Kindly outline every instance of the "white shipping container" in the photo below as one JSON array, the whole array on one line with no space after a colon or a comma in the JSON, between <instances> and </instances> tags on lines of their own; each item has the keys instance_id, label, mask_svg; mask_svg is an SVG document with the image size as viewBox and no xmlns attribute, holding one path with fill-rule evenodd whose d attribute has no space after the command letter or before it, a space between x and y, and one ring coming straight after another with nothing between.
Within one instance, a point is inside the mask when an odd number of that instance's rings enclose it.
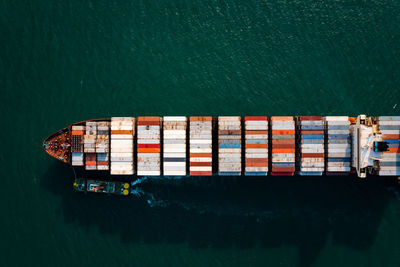
<instances>
[{"instance_id":1,"label":"white shipping container","mask_svg":"<svg viewBox=\"0 0 400 267\"><path fill-rule=\"evenodd\" d=\"M295 153L272 153L272 158L288 158L295 157Z\"/></svg>"},{"instance_id":2,"label":"white shipping container","mask_svg":"<svg viewBox=\"0 0 400 267\"><path fill-rule=\"evenodd\" d=\"M324 144L303 144L305 143L301 144L301 148L304 149L322 149L324 148Z\"/></svg>"},{"instance_id":3,"label":"white shipping container","mask_svg":"<svg viewBox=\"0 0 400 267\"><path fill-rule=\"evenodd\" d=\"M400 134L400 130L381 130L380 128L381 133L386 135L390 135L388 134L393 135L391 134L395 135Z\"/></svg>"},{"instance_id":4,"label":"white shipping container","mask_svg":"<svg viewBox=\"0 0 400 267\"><path fill-rule=\"evenodd\" d=\"M73 125L72 128L72 130L80 131L84 131L85 130L85 126Z\"/></svg>"},{"instance_id":5,"label":"white shipping container","mask_svg":"<svg viewBox=\"0 0 400 267\"><path fill-rule=\"evenodd\" d=\"M241 148L220 148L218 149L219 153L225 153L240 154L241 152Z\"/></svg>"},{"instance_id":6,"label":"white shipping container","mask_svg":"<svg viewBox=\"0 0 400 267\"><path fill-rule=\"evenodd\" d=\"M400 125L400 121L379 121L379 125Z\"/></svg>"},{"instance_id":7,"label":"white shipping container","mask_svg":"<svg viewBox=\"0 0 400 267\"><path fill-rule=\"evenodd\" d=\"M331 158L344 158L349 157L347 158L351 157L351 153L331 153L329 150L328 152L328 157Z\"/></svg>"},{"instance_id":8,"label":"white shipping container","mask_svg":"<svg viewBox=\"0 0 400 267\"><path fill-rule=\"evenodd\" d=\"M166 171L169 171L184 172L185 174L186 170L186 166L164 166L164 175Z\"/></svg>"},{"instance_id":9,"label":"white shipping container","mask_svg":"<svg viewBox=\"0 0 400 267\"><path fill-rule=\"evenodd\" d=\"M117 130L124 130L133 131L133 126L111 126L111 129L112 131Z\"/></svg>"},{"instance_id":10,"label":"white shipping container","mask_svg":"<svg viewBox=\"0 0 400 267\"><path fill-rule=\"evenodd\" d=\"M328 130L328 134L331 135L348 135L350 134L350 130Z\"/></svg>"},{"instance_id":11,"label":"white shipping container","mask_svg":"<svg viewBox=\"0 0 400 267\"><path fill-rule=\"evenodd\" d=\"M350 117L346 116L325 116L324 119L326 121L348 121L348 118Z\"/></svg>"},{"instance_id":12,"label":"white shipping container","mask_svg":"<svg viewBox=\"0 0 400 267\"><path fill-rule=\"evenodd\" d=\"M246 153L262 154L268 154L268 149L260 148L246 148Z\"/></svg>"},{"instance_id":13,"label":"white shipping container","mask_svg":"<svg viewBox=\"0 0 400 267\"><path fill-rule=\"evenodd\" d=\"M329 148L328 153L349 153L351 152L351 148L347 148L345 149L341 148L339 149L330 149Z\"/></svg>"},{"instance_id":14,"label":"white shipping container","mask_svg":"<svg viewBox=\"0 0 400 267\"><path fill-rule=\"evenodd\" d=\"M97 170L109 170L109 166L107 165L98 165L97 168Z\"/></svg>"},{"instance_id":15,"label":"white shipping container","mask_svg":"<svg viewBox=\"0 0 400 267\"><path fill-rule=\"evenodd\" d=\"M212 171L212 167L210 166L190 166L190 171Z\"/></svg>"},{"instance_id":16,"label":"white shipping container","mask_svg":"<svg viewBox=\"0 0 400 267\"><path fill-rule=\"evenodd\" d=\"M306 125L304 126L315 125L324 125L324 122L321 120L311 120L309 121L300 121L300 125Z\"/></svg>"},{"instance_id":17,"label":"white shipping container","mask_svg":"<svg viewBox=\"0 0 400 267\"><path fill-rule=\"evenodd\" d=\"M267 126L268 128L268 121L251 121L247 120L246 122L245 120L245 125L248 126Z\"/></svg>"},{"instance_id":18,"label":"white shipping container","mask_svg":"<svg viewBox=\"0 0 400 267\"><path fill-rule=\"evenodd\" d=\"M133 140L133 135L128 135L116 134L112 134L111 137L112 142L114 140Z\"/></svg>"},{"instance_id":19,"label":"white shipping container","mask_svg":"<svg viewBox=\"0 0 400 267\"><path fill-rule=\"evenodd\" d=\"M164 116L163 119L164 122L171 122L169 121L176 122L174 121L186 122L187 120L188 119L184 116Z\"/></svg>"},{"instance_id":20,"label":"white shipping container","mask_svg":"<svg viewBox=\"0 0 400 267\"><path fill-rule=\"evenodd\" d=\"M246 134L245 137L245 139L268 139L268 135L254 134Z\"/></svg>"},{"instance_id":21,"label":"white shipping container","mask_svg":"<svg viewBox=\"0 0 400 267\"><path fill-rule=\"evenodd\" d=\"M380 170L385 171L399 171L400 169L400 167L398 166L380 166Z\"/></svg>"},{"instance_id":22,"label":"white shipping container","mask_svg":"<svg viewBox=\"0 0 400 267\"><path fill-rule=\"evenodd\" d=\"M328 165L330 167L350 167L350 162L328 162L327 166Z\"/></svg>"},{"instance_id":23,"label":"white shipping container","mask_svg":"<svg viewBox=\"0 0 400 267\"><path fill-rule=\"evenodd\" d=\"M167 176L184 176L186 175L186 171L170 171L164 170L164 175Z\"/></svg>"},{"instance_id":24,"label":"white shipping container","mask_svg":"<svg viewBox=\"0 0 400 267\"><path fill-rule=\"evenodd\" d=\"M245 167L245 171L248 172L268 172L268 167Z\"/></svg>"},{"instance_id":25,"label":"white shipping container","mask_svg":"<svg viewBox=\"0 0 400 267\"><path fill-rule=\"evenodd\" d=\"M304 163L317 162L324 162L324 158L301 158L301 162L303 163L304 161Z\"/></svg>"},{"instance_id":26,"label":"white shipping container","mask_svg":"<svg viewBox=\"0 0 400 267\"><path fill-rule=\"evenodd\" d=\"M385 170L380 170L379 172L379 176L396 176L400 175L400 170L395 171Z\"/></svg>"},{"instance_id":27,"label":"white shipping container","mask_svg":"<svg viewBox=\"0 0 400 267\"><path fill-rule=\"evenodd\" d=\"M138 169L138 175L141 176L158 176L160 175L160 171L139 171Z\"/></svg>"},{"instance_id":28,"label":"white shipping container","mask_svg":"<svg viewBox=\"0 0 400 267\"><path fill-rule=\"evenodd\" d=\"M165 150L163 155L165 159L166 158L184 158L186 157L186 153L165 153Z\"/></svg>"},{"instance_id":29,"label":"white shipping container","mask_svg":"<svg viewBox=\"0 0 400 267\"><path fill-rule=\"evenodd\" d=\"M324 168L319 168L305 167L306 168L301 167L301 171L306 172L323 172L324 170Z\"/></svg>"},{"instance_id":30,"label":"white shipping container","mask_svg":"<svg viewBox=\"0 0 400 267\"><path fill-rule=\"evenodd\" d=\"M204 148L198 149L200 148L191 148L190 151L190 153L212 153L212 148Z\"/></svg>"},{"instance_id":31,"label":"white shipping container","mask_svg":"<svg viewBox=\"0 0 400 267\"><path fill-rule=\"evenodd\" d=\"M319 149L314 148L312 149L301 149L301 153L324 153L324 149L323 148Z\"/></svg>"},{"instance_id":32,"label":"white shipping container","mask_svg":"<svg viewBox=\"0 0 400 267\"><path fill-rule=\"evenodd\" d=\"M218 121L241 121L241 117L239 116L219 116L218 119Z\"/></svg>"},{"instance_id":33,"label":"white shipping container","mask_svg":"<svg viewBox=\"0 0 400 267\"><path fill-rule=\"evenodd\" d=\"M219 163L227 163L225 162L232 163L240 163L241 161L241 157L220 157L219 159Z\"/></svg>"},{"instance_id":34,"label":"white shipping container","mask_svg":"<svg viewBox=\"0 0 400 267\"><path fill-rule=\"evenodd\" d=\"M245 158L268 158L268 154L264 153L258 153L260 154L254 153L246 153L245 156Z\"/></svg>"},{"instance_id":35,"label":"white shipping container","mask_svg":"<svg viewBox=\"0 0 400 267\"><path fill-rule=\"evenodd\" d=\"M301 167L324 167L324 162L301 162Z\"/></svg>"},{"instance_id":36,"label":"white shipping container","mask_svg":"<svg viewBox=\"0 0 400 267\"><path fill-rule=\"evenodd\" d=\"M150 158L160 158L160 153L137 153L139 159L140 156L141 159Z\"/></svg>"},{"instance_id":37,"label":"white shipping container","mask_svg":"<svg viewBox=\"0 0 400 267\"><path fill-rule=\"evenodd\" d=\"M190 144L212 144L212 140L207 140L191 139L190 142Z\"/></svg>"},{"instance_id":38,"label":"white shipping container","mask_svg":"<svg viewBox=\"0 0 400 267\"><path fill-rule=\"evenodd\" d=\"M119 148L120 147L116 148L112 147L111 150L111 152L118 153L129 152L133 153L133 147L125 147L121 148L123 147Z\"/></svg>"},{"instance_id":39,"label":"white shipping container","mask_svg":"<svg viewBox=\"0 0 400 267\"><path fill-rule=\"evenodd\" d=\"M264 131L269 129L265 126L246 126L246 129L247 131L252 130L262 130Z\"/></svg>"},{"instance_id":40,"label":"white shipping container","mask_svg":"<svg viewBox=\"0 0 400 267\"><path fill-rule=\"evenodd\" d=\"M186 163L184 162L164 162L164 167L168 167L175 166L185 167L186 165Z\"/></svg>"},{"instance_id":41,"label":"white shipping container","mask_svg":"<svg viewBox=\"0 0 400 267\"><path fill-rule=\"evenodd\" d=\"M291 158L272 158L272 160L270 161L275 162L289 162L287 163L291 162L295 162L295 158L293 157Z\"/></svg>"}]
</instances>

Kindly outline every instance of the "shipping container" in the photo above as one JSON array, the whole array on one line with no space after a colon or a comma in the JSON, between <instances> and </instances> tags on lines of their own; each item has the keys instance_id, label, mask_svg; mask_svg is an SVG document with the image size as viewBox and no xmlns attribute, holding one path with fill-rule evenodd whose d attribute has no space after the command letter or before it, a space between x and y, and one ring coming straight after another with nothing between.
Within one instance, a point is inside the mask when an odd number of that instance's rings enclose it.
<instances>
[{"instance_id":1,"label":"shipping container","mask_svg":"<svg viewBox=\"0 0 400 267\"><path fill-rule=\"evenodd\" d=\"M245 167L244 174L248 176L266 176L268 173L268 160L269 162L268 153L268 118L265 116L248 116L244 118L245 126Z\"/></svg>"},{"instance_id":2,"label":"shipping container","mask_svg":"<svg viewBox=\"0 0 400 267\"><path fill-rule=\"evenodd\" d=\"M241 141L242 137L241 132L242 132L241 123L241 117L235 116L219 116L218 119L218 174L222 176L236 176L241 175L242 171L242 163L241 159L242 149ZM259 126L252 125L258 128Z\"/></svg>"},{"instance_id":3,"label":"shipping container","mask_svg":"<svg viewBox=\"0 0 400 267\"><path fill-rule=\"evenodd\" d=\"M109 158L108 153L109 155L110 130L109 132L110 126L110 122L106 121L98 121L97 124L96 148L97 158L97 170L109 170Z\"/></svg>"},{"instance_id":4,"label":"shipping container","mask_svg":"<svg viewBox=\"0 0 400 267\"><path fill-rule=\"evenodd\" d=\"M113 175L132 175L135 173L134 168L134 146L135 126L135 118L131 117L111 117L111 142L110 173Z\"/></svg>"},{"instance_id":5,"label":"shipping container","mask_svg":"<svg viewBox=\"0 0 400 267\"><path fill-rule=\"evenodd\" d=\"M212 117L189 117L189 154L190 158L189 165L189 171L191 176L212 176Z\"/></svg>"},{"instance_id":6,"label":"shipping container","mask_svg":"<svg viewBox=\"0 0 400 267\"><path fill-rule=\"evenodd\" d=\"M379 168L378 175L383 176L400 176L400 133L397 133L398 129L400 129L400 116L379 116L378 119L379 130L381 131L383 140L388 144L388 148L386 152L383 152L382 158L379 162Z\"/></svg>"},{"instance_id":7,"label":"shipping container","mask_svg":"<svg viewBox=\"0 0 400 267\"><path fill-rule=\"evenodd\" d=\"M161 175L161 149L160 145L161 135L161 117L138 117L137 122L137 174L140 176L157 176Z\"/></svg>"},{"instance_id":8,"label":"shipping container","mask_svg":"<svg viewBox=\"0 0 400 267\"><path fill-rule=\"evenodd\" d=\"M73 125L71 128L71 165L74 166L84 166L84 140L85 126L81 125Z\"/></svg>"},{"instance_id":9,"label":"shipping container","mask_svg":"<svg viewBox=\"0 0 400 267\"><path fill-rule=\"evenodd\" d=\"M169 117L163 117L163 174L166 176L186 176L186 140L187 118L180 116L171 116Z\"/></svg>"},{"instance_id":10,"label":"shipping container","mask_svg":"<svg viewBox=\"0 0 400 267\"><path fill-rule=\"evenodd\" d=\"M325 116L324 120L326 131L326 142L325 146L326 152L326 171L327 175L349 175L351 168L351 145L350 122L349 117L345 116Z\"/></svg>"},{"instance_id":11,"label":"shipping container","mask_svg":"<svg viewBox=\"0 0 400 267\"><path fill-rule=\"evenodd\" d=\"M271 163L271 175L276 176L293 176L295 171L295 137L296 131L294 118L290 116L275 116L270 118L271 130L271 142L272 146Z\"/></svg>"}]
</instances>

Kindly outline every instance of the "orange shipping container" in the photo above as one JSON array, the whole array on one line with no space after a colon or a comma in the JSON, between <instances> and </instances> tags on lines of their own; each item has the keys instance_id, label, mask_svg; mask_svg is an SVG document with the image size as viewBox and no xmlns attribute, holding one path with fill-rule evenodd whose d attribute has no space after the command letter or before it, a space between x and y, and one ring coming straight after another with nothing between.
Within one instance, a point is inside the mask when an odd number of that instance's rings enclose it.
<instances>
[{"instance_id":1,"label":"orange shipping container","mask_svg":"<svg viewBox=\"0 0 400 267\"><path fill-rule=\"evenodd\" d=\"M270 120L273 121L293 121L293 117L289 116L273 116L275 117L270 117Z\"/></svg>"},{"instance_id":2,"label":"orange shipping container","mask_svg":"<svg viewBox=\"0 0 400 267\"><path fill-rule=\"evenodd\" d=\"M246 167L268 167L268 162L264 163L266 162L251 162L247 163L246 161Z\"/></svg>"},{"instance_id":3,"label":"orange shipping container","mask_svg":"<svg viewBox=\"0 0 400 267\"><path fill-rule=\"evenodd\" d=\"M133 131L129 130L113 130L112 129L111 134L117 134L128 135L132 135L133 133Z\"/></svg>"},{"instance_id":4,"label":"orange shipping container","mask_svg":"<svg viewBox=\"0 0 400 267\"><path fill-rule=\"evenodd\" d=\"M137 151L139 153L160 153L160 148L138 148Z\"/></svg>"},{"instance_id":5,"label":"orange shipping container","mask_svg":"<svg viewBox=\"0 0 400 267\"><path fill-rule=\"evenodd\" d=\"M246 135L253 134L268 135L268 131L262 131L257 130L253 131L245 131L245 133Z\"/></svg>"},{"instance_id":6,"label":"orange shipping container","mask_svg":"<svg viewBox=\"0 0 400 267\"><path fill-rule=\"evenodd\" d=\"M400 139L400 133L399 135L393 134L389 134L385 135L386 134L382 135L383 139Z\"/></svg>"},{"instance_id":7,"label":"orange shipping container","mask_svg":"<svg viewBox=\"0 0 400 267\"><path fill-rule=\"evenodd\" d=\"M274 146L278 144L290 144L294 145L295 144L295 140L293 139L274 139L273 138L272 143Z\"/></svg>"},{"instance_id":8,"label":"orange shipping container","mask_svg":"<svg viewBox=\"0 0 400 267\"><path fill-rule=\"evenodd\" d=\"M385 153L400 153L400 148L389 148L388 151L384 152Z\"/></svg>"},{"instance_id":9,"label":"orange shipping container","mask_svg":"<svg viewBox=\"0 0 400 267\"><path fill-rule=\"evenodd\" d=\"M295 130L272 130L272 135L293 135L295 134Z\"/></svg>"},{"instance_id":10,"label":"orange shipping container","mask_svg":"<svg viewBox=\"0 0 400 267\"><path fill-rule=\"evenodd\" d=\"M246 158L246 164L249 163L261 162L265 162L268 163L268 158Z\"/></svg>"},{"instance_id":11,"label":"orange shipping container","mask_svg":"<svg viewBox=\"0 0 400 267\"><path fill-rule=\"evenodd\" d=\"M84 131L80 130L74 130L74 132L73 130L71 134L74 135L84 135Z\"/></svg>"},{"instance_id":12,"label":"orange shipping container","mask_svg":"<svg viewBox=\"0 0 400 267\"><path fill-rule=\"evenodd\" d=\"M295 153L295 149L274 149L273 147L272 152L273 153Z\"/></svg>"},{"instance_id":13,"label":"orange shipping container","mask_svg":"<svg viewBox=\"0 0 400 267\"><path fill-rule=\"evenodd\" d=\"M301 157L304 158L323 158L324 156L324 154L322 153L301 153Z\"/></svg>"},{"instance_id":14,"label":"orange shipping container","mask_svg":"<svg viewBox=\"0 0 400 267\"><path fill-rule=\"evenodd\" d=\"M138 125L140 126L151 125L160 125L160 122L158 121L138 121Z\"/></svg>"},{"instance_id":15,"label":"orange shipping container","mask_svg":"<svg viewBox=\"0 0 400 267\"><path fill-rule=\"evenodd\" d=\"M195 117L190 117L190 121L211 121L212 119L212 117L197 117L193 116Z\"/></svg>"},{"instance_id":16,"label":"orange shipping container","mask_svg":"<svg viewBox=\"0 0 400 267\"><path fill-rule=\"evenodd\" d=\"M212 154L210 153L190 153L190 157L212 157Z\"/></svg>"},{"instance_id":17,"label":"orange shipping container","mask_svg":"<svg viewBox=\"0 0 400 267\"><path fill-rule=\"evenodd\" d=\"M325 133L322 131L301 131L301 134L311 134L320 135Z\"/></svg>"},{"instance_id":18,"label":"orange shipping container","mask_svg":"<svg viewBox=\"0 0 400 267\"><path fill-rule=\"evenodd\" d=\"M160 121L160 117L138 117L138 119L136 120L141 121L158 121L158 122Z\"/></svg>"},{"instance_id":19,"label":"orange shipping container","mask_svg":"<svg viewBox=\"0 0 400 267\"><path fill-rule=\"evenodd\" d=\"M224 135L239 135L241 134L241 130L219 130L218 133Z\"/></svg>"},{"instance_id":20,"label":"orange shipping container","mask_svg":"<svg viewBox=\"0 0 400 267\"><path fill-rule=\"evenodd\" d=\"M293 149L295 148L294 144L276 144L272 147L275 149L282 149L289 148Z\"/></svg>"},{"instance_id":21,"label":"orange shipping container","mask_svg":"<svg viewBox=\"0 0 400 267\"><path fill-rule=\"evenodd\" d=\"M211 166L212 163L210 162L190 162L190 166Z\"/></svg>"},{"instance_id":22,"label":"orange shipping container","mask_svg":"<svg viewBox=\"0 0 400 267\"><path fill-rule=\"evenodd\" d=\"M211 176L212 174L212 172L210 171L190 171L190 175L193 176Z\"/></svg>"}]
</instances>

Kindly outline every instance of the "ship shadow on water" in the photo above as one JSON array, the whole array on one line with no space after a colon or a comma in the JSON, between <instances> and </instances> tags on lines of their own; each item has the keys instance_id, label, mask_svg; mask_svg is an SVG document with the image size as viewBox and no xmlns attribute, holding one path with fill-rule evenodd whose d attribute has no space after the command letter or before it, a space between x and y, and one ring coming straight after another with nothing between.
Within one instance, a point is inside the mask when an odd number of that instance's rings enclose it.
<instances>
[{"instance_id":1,"label":"ship shadow on water","mask_svg":"<svg viewBox=\"0 0 400 267\"><path fill-rule=\"evenodd\" d=\"M386 206L399 192L392 180L370 177L365 182L353 177L245 177L235 178L231 177L191 178L169 181L149 179L139 186L146 193L139 196L122 197L92 194L79 194L72 191L73 173L71 169L56 161L42 179L42 186L51 192L62 197L62 210L66 223L75 223L86 228L98 227L100 234L119 234L122 242L169 243L187 243L190 247L197 248L209 247L219 249L234 247L240 248L294 246L299 250L299 266L307 266L314 262L320 251L327 242L360 250L367 250L373 243ZM147 198L146 194L151 194L153 203Z\"/></svg>"}]
</instances>

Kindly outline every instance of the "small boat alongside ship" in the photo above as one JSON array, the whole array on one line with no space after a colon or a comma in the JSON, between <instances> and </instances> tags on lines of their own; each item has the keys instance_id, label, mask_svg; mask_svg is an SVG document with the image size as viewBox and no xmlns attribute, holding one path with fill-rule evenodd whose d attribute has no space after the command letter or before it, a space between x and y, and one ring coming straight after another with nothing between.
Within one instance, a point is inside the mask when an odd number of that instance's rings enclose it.
<instances>
[{"instance_id":1,"label":"small boat alongside ship","mask_svg":"<svg viewBox=\"0 0 400 267\"><path fill-rule=\"evenodd\" d=\"M102 193L118 195L128 195L132 186L129 182L141 176L169 176L173 177L196 176L211 176L215 174L222 176L314 176L329 175L333 176L354 174L363 179L368 175L381 176L400 176L400 116L372 116L360 115L356 117L340 116L250 116L190 117L180 116L150 117L116 117L83 121L72 124L52 134L43 141L43 148L49 155L69 165L79 172L79 178L75 178L74 187L75 191Z\"/></svg>"}]
</instances>

